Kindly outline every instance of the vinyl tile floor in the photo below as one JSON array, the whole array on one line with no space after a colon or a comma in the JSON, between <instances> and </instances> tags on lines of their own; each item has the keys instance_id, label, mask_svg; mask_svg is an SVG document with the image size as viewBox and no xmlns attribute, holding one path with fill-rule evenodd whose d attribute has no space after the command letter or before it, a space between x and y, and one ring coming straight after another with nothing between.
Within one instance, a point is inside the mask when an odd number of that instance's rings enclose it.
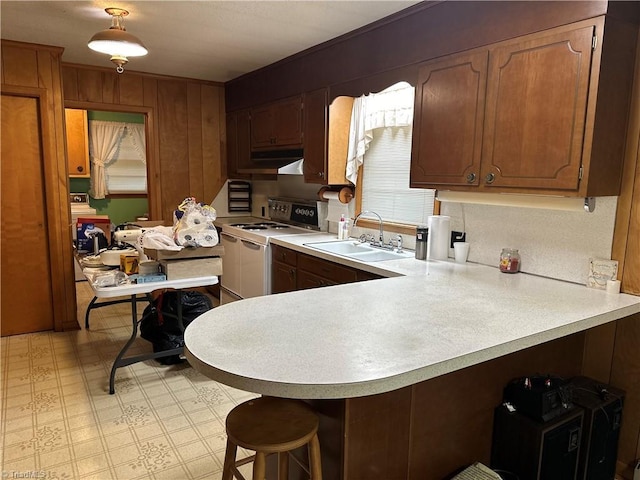
<instances>
[{"instance_id":1,"label":"vinyl tile floor","mask_svg":"<svg viewBox=\"0 0 640 480\"><path fill-rule=\"evenodd\" d=\"M40 478L50 480L93 479L153 480L220 479L225 449L225 417L234 406L256 396L218 383L198 373L185 362L177 365L163 366L154 359L117 369L114 396L108 393L109 374L116 355L131 334L131 310L129 304L120 304L91 311L91 328L68 332L49 332L3 337L0 346L1 445L0 458L2 478ZM93 293L85 281L76 284L79 322L84 327L84 313ZM151 343L138 337L129 354L152 351ZM251 463L239 469L247 479L251 479ZM239 457L251 455L249 451L239 451Z\"/></svg>"}]
</instances>

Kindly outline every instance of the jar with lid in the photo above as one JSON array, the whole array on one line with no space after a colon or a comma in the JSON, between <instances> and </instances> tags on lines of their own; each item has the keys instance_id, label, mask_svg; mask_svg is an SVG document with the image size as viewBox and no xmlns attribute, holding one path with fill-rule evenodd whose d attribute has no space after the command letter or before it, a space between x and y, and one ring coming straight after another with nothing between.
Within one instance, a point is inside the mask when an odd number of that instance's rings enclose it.
<instances>
[{"instance_id":1,"label":"jar with lid","mask_svg":"<svg viewBox=\"0 0 640 480\"><path fill-rule=\"evenodd\" d=\"M515 273L519 272L520 268L520 255L518 250L509 248L503 248L500 257L500 271L507 273Z\"/></svg>"}]
</instances>

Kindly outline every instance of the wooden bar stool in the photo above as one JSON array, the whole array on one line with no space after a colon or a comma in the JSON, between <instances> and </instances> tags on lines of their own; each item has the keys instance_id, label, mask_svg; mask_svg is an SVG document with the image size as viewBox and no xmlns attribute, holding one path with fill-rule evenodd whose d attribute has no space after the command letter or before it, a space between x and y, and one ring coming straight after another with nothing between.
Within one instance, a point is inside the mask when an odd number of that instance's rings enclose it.
<instances>
[{"instance_id":1,"label":"wooden bar stool","mask_svg":"<svg viewBox=\"0 0 640 480\"><path fill-rule=\"evenodd\" d=\"M265 480L266 454L278 453L278 480L286 480L288 476L289 451L308 444L309 457L309 472L312 480L322 480L319 442L317 434L319 420L314 411L304 402L295 400L271 397L261 397L240 404L230 411L226 420L227 443L222 476L222 480L232 480L234 476L242 478L236 467L254 460L253 471L253 480ZM236 462L236 454L238 446L255 451L255 456Z\"/></svg>"}]
</instances>

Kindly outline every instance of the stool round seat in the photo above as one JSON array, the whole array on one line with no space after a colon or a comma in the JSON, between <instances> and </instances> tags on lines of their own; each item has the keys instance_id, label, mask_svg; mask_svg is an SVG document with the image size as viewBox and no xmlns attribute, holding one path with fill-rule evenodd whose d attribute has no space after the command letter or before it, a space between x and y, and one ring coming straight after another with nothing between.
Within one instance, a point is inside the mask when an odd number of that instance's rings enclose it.
<instances>
[{"instance_id":1,"label":"stool round seat","mask_svg":"<svg viewBox=\"0 0 640 480\"><path fill-rule=\"evenodd\" d=\"M253 469L254 480L262 480L264 476L266 454L279 453L279 478L286 478L288 471L288 452L308 444L310 473L313 480L321 480L319 444L317 434L319 422L318 417L311 407L302 401L271 397L261 397L244 402L230 411L226 419L227 443L223 473L223 480L231 479L236 468L235 458L237 446L256 451Z\"/></svg>"}]
</instances>

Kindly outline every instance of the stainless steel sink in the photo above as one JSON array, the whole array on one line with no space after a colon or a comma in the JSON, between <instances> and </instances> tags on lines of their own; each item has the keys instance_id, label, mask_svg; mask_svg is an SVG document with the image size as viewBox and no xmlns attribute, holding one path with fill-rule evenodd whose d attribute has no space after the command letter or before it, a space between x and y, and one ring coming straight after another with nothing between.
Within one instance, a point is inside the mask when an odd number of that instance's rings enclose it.
<instances>
[{"instance_id":1,"label":"stainless steel sink","mask_svg":"<svg viewBox=\"0 0 640 480\"><path fill-rule=\"evenodd\" d=\"M382 249L378 247L374 247L368 244L352 240L339 241L317 242L304 244L305 246L326 252L365 262L373 262L409 258L414 255L410 252L403 252L399 253L394 251Z\"/></svg>"}]
</instances>

